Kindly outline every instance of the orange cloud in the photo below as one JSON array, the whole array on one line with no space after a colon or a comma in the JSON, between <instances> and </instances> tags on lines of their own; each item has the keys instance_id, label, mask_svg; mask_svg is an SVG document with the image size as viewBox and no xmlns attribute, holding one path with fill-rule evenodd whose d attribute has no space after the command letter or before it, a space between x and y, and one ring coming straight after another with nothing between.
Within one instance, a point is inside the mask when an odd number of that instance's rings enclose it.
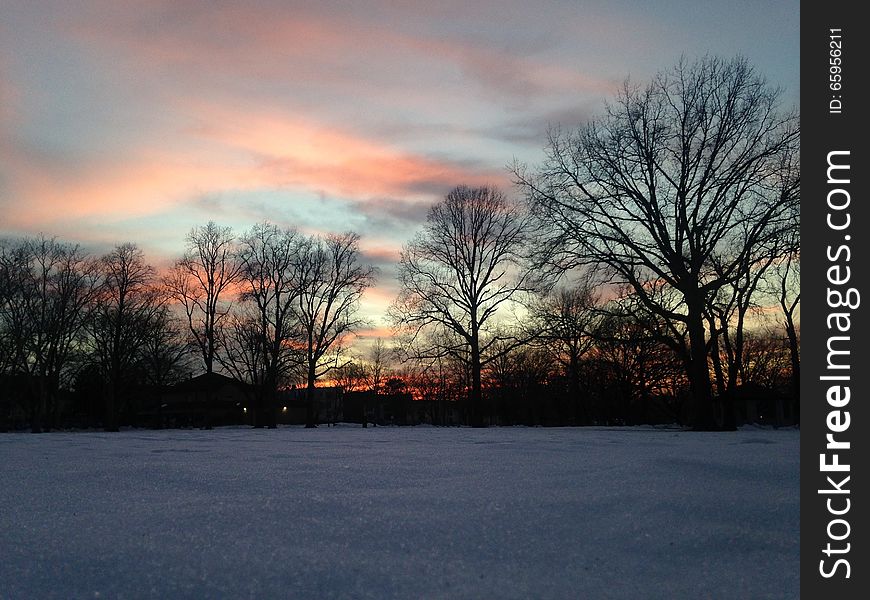
<instances>
[{"instance_id":1,"label":"orange cloud","mask_svg":"<svg viewBox=\"0 0 870 600\"><path fill-rule=\"evenodd\" d=\"M477 184L505 176L500 172L470 169L455 163L418 156L366 138L299 118L261 112L233 112L223 108L206 106L189 109L204 118L208 126L186 134L199 138L195 154L184 147L192 144L181 139L175 146L171 134L163 137L169 141L161 148L150 139L139 142L147 146L131 148L127 156L107 157L67 170L35 156L25 156L11 148L0 153L8 167L15 196L21 198L7 215L9 225L22 227L34 222L49 223L58 218L80 218L94 216L140 216L165 211L191 198L227 190L244 190L289 188L352 199L364 203L368 198L431 199L434 191L439 195L458 183Z\"/></svg>"},{"instance_id":2,"label":"orange cloud","mask_svg":"<svg viewBox=\"0 0 870 600\"><path fill-rule=\"evenodd\" d=\"M137 216L165 212L191 198L220 192L283 188L345 198L389 212L399 198L415 217L426 212L421 208L457 184L509 183L502 167L462 158L477 155L481 135L468 126L438 127L438 123L474 122L474 115L494 113L491 98L480 98L468 81L516 98L581 89L601 91L608 83L533 57L503 52L476 40L391 27L389 20L313 6L293 7L277 5L232 6L185 0L149 0L132 10L112 2L94 2L87 10L53 24L57 31L93 54L113 58L99 68L121 88L134 79L144 95L142 109L130 108L139 133L124 132L127 146L113 155L78 157L74 168L66 168L53 157L34 156L0 139L0 155L6 164L7 226L16 227L96 216ZM403 129L427 128L427 139L439 140L433 150L402 147ZM363 108L377 113L381 122L357 127L351 117ZM18 115L5 108L1 118L14 121ZM422 4L395 10L428 11ZM496 128L483 117L480 130ZM118 135L110 128L101 135Z\"/></svg>"},{"instance_id":3,"label":"orange cloud","mask_svg":"<svg viewBox=\"0 0 870 600\"><path fill-rule=\"evenodd\" d=\"M189 110L205 117L208 127L198 133L221 145L244 153L254 160L251 177L262 185L301 187L334 195L356 199L382 196L397 197L431 196L433 188L443 188L462 183L477 184L497 178L504 178L503 172L483 169L477 170L450 161L433 159L413 154L374 140L298 117L271 113L264 109L241 114L216 106L198 106Z\"/></svg>"},{"instance_id":4,"label":"orange cloud","mask_svg":"<svg viewBox=\"0 0 870 600\"><path fill-rule=\"evenodd\" d=\"M388 339L392 337L392 329L387 326L382 326L378 327L372 327L361 329L356 332L356 338L363 340L373 340L379 338Z\"/></svg>"},{"instance_id":5,"label":"orange cloud","mask_svg":"<svg viewBox=\"0 0 870 600\"><path fill-rule=\"evenodd\" d=\"M211 185L230 182L252 182L250 176L238 166L198 162L179 155L145 155L141 152L127 160L105 160L83 166L72 172L20 156L12 158L10 185L19 200L9 207L7 221L10 226L28 227L35 223L51 224L68 219L77 219L96 216L121 217L135 217L162 211L192 195L210 189Z\"/></svg>"}]
</instances>

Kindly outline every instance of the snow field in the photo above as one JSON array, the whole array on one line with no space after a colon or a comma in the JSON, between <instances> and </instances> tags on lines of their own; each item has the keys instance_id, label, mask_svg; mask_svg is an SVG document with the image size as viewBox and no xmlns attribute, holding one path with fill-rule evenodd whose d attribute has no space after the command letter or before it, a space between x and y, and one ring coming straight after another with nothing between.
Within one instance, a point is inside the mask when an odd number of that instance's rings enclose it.
<instances>
[{"instance_id":1,"label":"snow field","mask_svg":"<svg viewBox=\"0 0 870 600\"><path fill-rule=\"evenodd\" d=\"M796 598L799 594L799 433L794 430L745 429L737 432L697 433L651 428L368 428L346 425L334 428L261 430L226 428L204 431L138 431L0 435L0 598L707 598Z\"/></svg>"}]
</instances>

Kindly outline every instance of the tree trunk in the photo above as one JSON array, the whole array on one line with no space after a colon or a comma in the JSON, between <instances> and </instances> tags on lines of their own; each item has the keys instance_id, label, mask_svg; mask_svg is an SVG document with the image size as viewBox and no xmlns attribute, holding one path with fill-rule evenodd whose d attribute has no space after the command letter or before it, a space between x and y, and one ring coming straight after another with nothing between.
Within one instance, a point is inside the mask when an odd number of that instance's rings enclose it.
<instances>
[{"instance_id":1,"label":"tree trunk","mask_svg":"<svg viewBox=\"0 0 870 600\"><path fill-rule=\"evenodd\" d=\"M485 427L482 405L481 374L481 361L479 348L476 338L471 343L471 368L472 382L470 398L471 410L471 421L472 427Z\"/></svg>"},{"instance_id":2,"label":"tree trunk","mask_svg":"<svg viewBox=\"0 0 870 600\"><path fill-rule=\"evenodd\" d=\"M277 405L276 401L277 395L277 386L275 382L270 380L267 384L265 391L264 421L269 429L277 429Z\"/></svg>"},{"instance_id":3,"label":"tree trunk","mask_svg":"<svg viewBox=\"0 0 870 600\"><path fill-rule=\"evenodd\" d=\"M800 355L794 322L791 314L787 314L786 319L786 331L788 339L792 371L791 375L792 391L793 395L792 402L794 409L794 421L796 425L800 425Z\"/></svg>"},{"instance_id":4,"label":"tree trunk","mask_svg":"<svg viewBox=\"0 0 870 600\"><path fill-rule=\"evenodd\" d=\"M737 429L734 399L736 395L737 381L743 370L743 354L744 340L743 333L745 312L739 308L737 325L734 329L734 338L733 343L727 329L723 338L726 344L726 350L729 358L728 371L725 393L721 395L722 417L722 429L732 431Z\"/></svg>"},{"instance_id":5,"label":"tree trunk","mask_svg":"<svg viewBox=\"0 0 870 600\"><path fill-rule=\"evenodd\" d=\"M715 321L711 318L709 321L711 329L711 333L710 354L712 359L714 370L716 386L716 390L720 397L724 396L727 386L720 353L719 336L715 329Z\"/></svg>"},{"instance_id":6,"label":"tree trunk","mask_svg":"<svg viewBox=\"0 0 870 600\"><path fill-rule=\"evenodd\" d=\"M688 373L692 406L692 428L699 431L708 431L718 429L713 407L703 316L701 302L691 302L690 298L686 298L688 309L688 329L690 345L690 359Z\"/></svg>"},{"instance_id":7,"label":"tree trunk","mask_svg":"<svg viewBox=\"0 0 870 600\"><path fill-rule=\"evenodd\" d=\"M316 420L314 399L316 375L316 365L310 363L307 378L306 401L306 428L313 428L317 426Z\"/></svg>"}]
</instances>

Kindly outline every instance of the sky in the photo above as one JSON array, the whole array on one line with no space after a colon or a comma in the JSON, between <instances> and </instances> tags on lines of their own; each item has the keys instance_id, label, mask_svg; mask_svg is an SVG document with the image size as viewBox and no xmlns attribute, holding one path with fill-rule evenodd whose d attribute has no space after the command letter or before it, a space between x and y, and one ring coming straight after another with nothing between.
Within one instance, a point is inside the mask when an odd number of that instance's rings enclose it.
<instances>
[{"instance_id":1,"label":"sky","mask_svg":"<svg viewBox=\"0 0 870 600\"><path fill-rule=\"evenodd\" d=\"M458 184L492 184L517 197L507 166L515 160L533 165L542 160L548 126L576 127L599 112L627 76L640 83L684 57L743 55L775 85L783 86L785 105L797 105L799 94L799 1L612 1L381 0L352 2L269 0L224 1L216 0L0 0L0 236L47 235L78 243L97 253L123 242L136 242L155 266L164 267L183 250L186 232L211 220L241 232L263 219L309 233L355 231L361 234L364 258L381 268L379 284L366 295L361 310L373 326L366 336L385 334L384 312L396 293L395 268L401 247L423 225L429 206Z\"/></svg>"}]
</instances>

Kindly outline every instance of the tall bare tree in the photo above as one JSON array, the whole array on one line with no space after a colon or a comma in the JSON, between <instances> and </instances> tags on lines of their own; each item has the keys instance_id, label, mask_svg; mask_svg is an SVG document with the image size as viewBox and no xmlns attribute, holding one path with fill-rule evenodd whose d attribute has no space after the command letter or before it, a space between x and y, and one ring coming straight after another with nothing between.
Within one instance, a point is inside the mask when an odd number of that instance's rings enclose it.
<instances>
[{"instance_id":1,"label":"tall bare tree","mask_svg":"<svg viewBox=\"0 0 870 600\"><path fill-rule=\"evenodd\" d=\"M31 399L30 406L32 430L37 433L59 415L58 394L64 375L68 375L71 362L82 345L85 323L96 288L96 270L94 261L77 246L64 243L52 238L39 237L20 240L5 246L0 253L0 269L7 292L0 301L0 315L13 370L26 378Z\"/></svg>"},{"instance_id":2,"label":"tall bare tree","mask_svg":"<svg viewBox=\"0 0 870 600\"><path fill-rule=\"evenodd\" d=\"M302 363L301 355L295 341L299 325L297 305L304 292L303 268L305 241L294 229L282 229L271 223L262 223L255 226L241 238L238 253L239 272L242 286L240 298L248 307L248 318L236 322L234 331L235 341L233 347L241 360L251 371L251 382L261 386L260 405L255 412L255 425L276 428L275 397L280 382ZM258 368L261 374L254 374Z\"/></svg>"},{"instance_id":3,"label":"tall bare tree","mask_svg":"<svg viewBox=\"0 0 870 600\"><path fill-rule=\"evenodd\" d=\"M791 370L791 384L794 408L796 418L799 423L800 391L800 334L798 318L801 297L800 284L800 249L798 241L791 248L774 266L768 277L768 287L773 293L782 312L782 317L788 345Z\"/></svg>"},{"instance_id":4,"label":"tall bare tree","mask_svg":"<svg viewBox=\"0 0 870 600\"><path fill-rule=\"evenodd\" d=\"M704 313L710 297L745 273L749 255L781 235L793 219L797 185L783 185L783 173L798 152L799 126L797 114L779 112L779 90L772 88L742 57L730 60L708 57L693 63L682 61L641 87L627 82L603 116L572 132L553 131L549 138L546 162L535 172L515 167L516 181L525 189L534 211L552 234L540 241L548 252L545 264L562 268L585 264L602 269L612 280L629 284L650 310L668 320L682 322L688 330L690 359L687 368L694 408L694 426L699 429L717 428L710 383ZM656 281L678 291L682 303L676 309L660 304L647 290Z\"/></svg>"},{"instance_id":5,"label":"tall bare tree","mask_svg":"<svg viewBox=\"0 0 870 600\"><path fill-rule=\"evenodd\" d=\"M416 353L426 357L451 356L467 364L471 373L470 399L472 424L483 426L481 371L488 362L523 342L522 336L497 328L499 310L521 293L532 288L532 273L525 264L525 254L529 240L528 220L520 207L509 201L501 191L490 187L472 188L460 186L450 192L444 200L430 208L425 227L402 251L399 268L400 293L390 310L394 324L406 337L406 349L415 348ZM432 329L445 331L448 335L420 335ZM434 345L420 345L426 341L435 341Z\"/></svg>"},{"instance_id":6,"label":"tall bare tree","mask_svg":"<svg viewBox=\"0 0 870 600\"><path fill-rule=\"evenodd\" d=\"M341 364L340 355L345 339L365 323L357 314L359 301L364 291L374 284L376 271L374 267L362 263L358 235L352 232L340 235L329 235L325 237L312 237L299 247L298 256L301 287L296 306L296 313L300 328L297 340L302 353L307 391L307 427L316 427L313 400L316 381Z\"/></svg>"},{"instance_id":7,"label":"tall bare tree","mask_svg":"<svg viewBox=\"0 0 870 600\"><path fill-rule=\"evenodd\" d=\"M96 300L96 305L90 320L90 335L93 359L102 376L105 386L106 409L104 419L104 428L108 431L118 431L118 413L125 389L151 333L153 321L162 309L164 298L155 284L155 272L152 266L146 263L142 251L134 244L126 243L117 246L100 259L101 283Z\"/></svg>"},{"instance_id":8,"label":"tall bare tree","mask_svg":"<svg viewBox=\"0 0 870 600\"><path fill-rule=\"evenodd\" d=\"M799 251L800 239L799 196L800 192L798 156L786 152L781 158L782 164L773 181L791 214L784 219L779 234L760 242L744 254L745 264L735 271L739 274L708 297L706 316L709 322L709 341L719 395L723 409L723 424L729 428L735 427L735 416L732 401L738 383L747 383L739 374L744 371L745 332L751 309L760 309L771 299L766 293L772 279L777 281L777 275L781 273L787 276L792 257ZM788 312L782 301L781 280L774 286L773 295L778 298L784 311ZM722 365L721 357L725 358L725 370ZM788 333L788 315L785 322ZM799 299L799 279L797 289Z\"/></svg>"},{"instance_id":9,"label":"tall bare tree","mask_svg":"<svg viewBox=\"0 0 870 600\"><path fill-rule=\"evenodd\" d=\"M219 328L231 308L227 298L239 276L239 263L235 260L234 249L235 238L231 228L219 226L210 220L206 225L193 228L187 235L184 255L176 262L164 282L169 295L183 307L192 343L201 356L207 374L213 372L220 341Z\"/></svg>"},{"instance_id":10,"label":"tall bare tree","mask_svg":"<svg viewBox=\"0 0 870 600\"><path fill-rule=\"evenodd\" d=\"M744 371L745 349L747 323L750 319L752 309L758 310L760 298L759 288L772 265L781 258L780 240L773 240L773 246L758 249L757 256L746 256L753 262L740 269L740 276L710 295L705 313L709 326L708 344L719 400L722 406L722 420L724 428L731 429L736 428L736 417L733 404L733 397L738 384L747 383L739 375Z\"/></svg>"}]
</instances>

